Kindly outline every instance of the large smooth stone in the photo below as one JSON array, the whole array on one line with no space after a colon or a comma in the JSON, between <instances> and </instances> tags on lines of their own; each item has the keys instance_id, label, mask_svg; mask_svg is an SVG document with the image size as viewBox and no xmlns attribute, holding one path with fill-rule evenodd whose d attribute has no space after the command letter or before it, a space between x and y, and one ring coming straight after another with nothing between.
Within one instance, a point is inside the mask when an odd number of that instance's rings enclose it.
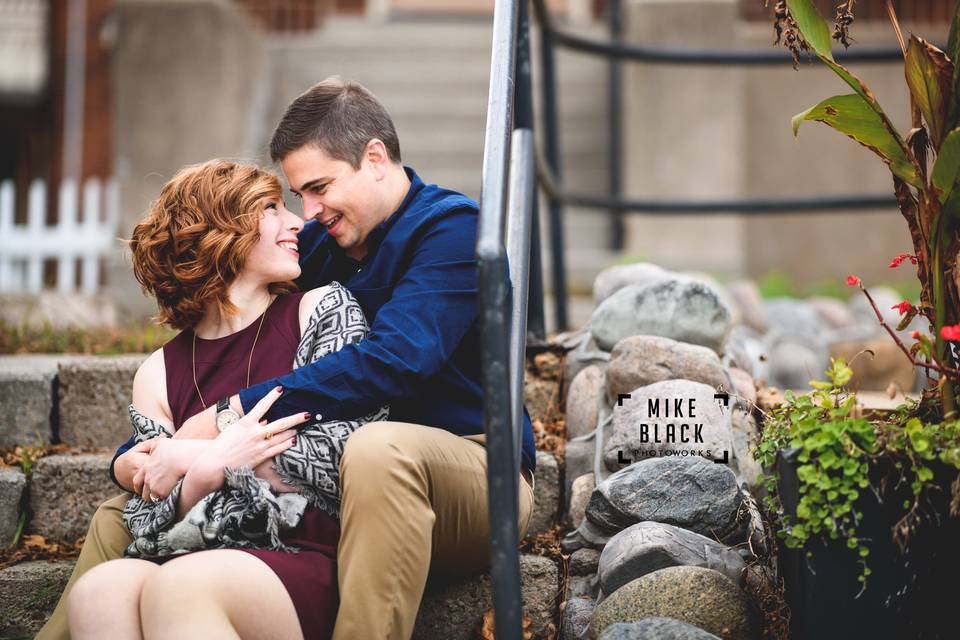
<instances>
[{"instance_id":1,"label":"large smooth stone","mask_svg":"<svg viewBox=\"0 0 960 640\"><path fill-rule=\"evenodd\" d=\"M641 286L676 278L677 274L668 271L653 263L637 263L626 265L615 265L600 272L594 280L593 289L594 302L598 305L615 293L626 286Z\"/></svg>"},{"instance_id":2,"label":"large smooth stone","mask_svg":"<svg viewBox=\"0 0 960 640\"><path fill-rule=\"evenodd\" d=\"M613 348L606 372L606 388L608 398L614 403L619 394L626 394L635 389L666 380L681 379L703 383L715 389L722 387L729 390L730 384L727 374L716 352L706 347L684 343L658 336L632 336L622 340Z\"/></svg>"},{"instance_id":3,"label":"large smooth stone","mask_svg":"<svg viewBox=\"0 0 960 640\"><path fill-rule=\"evenodd\" d=\"M598 423L600 403L604 392L604 371L596 365L591 365L579 372L572 382L567 393L566 406L567 439L583 436L593 431Z\"/></svg>"},{"instance_id":4,"label":"large smooth stone","mask_svg":"<svg viewBox=\"0 0 960 640\"><path fill-rule=\"evenodd\" d=\"M604 444L604 462L607 469L615 470L628 463L652 457L673 456L702 456L712 460L728 458L732 450L731 407L725 407L714 396L717 390L704 384L687 380L667 380L636 389L613 410L613 434Z\"/></svg>"},{"instance_id":5,"label":"large smooth stone","mask_svg":"<svg viewBox=\"0 0 960 640\"><path fill-rule=\"evenodd\" d=\"M766 306L770 330L787 336L801 336L816 338L820 335L824 328L816 311L806 301L783 297L766 300Z\"/></svg>"},{"instance_id":6,"label":"large smooth stone","mask_svg":"<svg viewBox=\"0 0 960 640\"><path fill-rule=\"evenodd\" d=\"M660 617L652 617L636 622L626 623L622 622L611 625L605 629L599 640L720 640L718 637L699 628L675 619Z\"/></svg>"},{"instance_id":7,"label":"large smooth stone","mask_svg":"<svg viewBox=\"0 0 960 640\"><path fill-rule=\"evenodd\" d=\"M601 303L594 312L590 324L590 330L600 348L609 351L623 338L638 335L655 335L704 346L719 352L731 326L730 312L715 289L699 281L674 279L650 284L645 286L629 285L619 290Z\"/></svg>"},{"instance_id":8,"label":"large smooth stone","mask_svg":"<svg viewBox=\"0 0 960 640\"><path fill-rule=\"evenodd\" d=\"M599 548L601 535L605 533L610 536L638 522L653 521L674 525L728 544L737 544L745 541L749 519L743 508L744 498L733 472L727 465L717 464L700 457L668 457L644 460L618 471L599 484L593 493L587 507L585 521L574 534L590 528L586 533L594 548Z\"/></svg>"},{"instance_id":9,"label":"large smooth stone","mask_svg":"<svg viewBox=\"0 0 960 640\"><path fill-rule=\"evenodd\" d=\"M619 622L633 622L652 617L667 617L677 619L704 630L726 640L751 640L753 636L750 612L745 596L735 584L719 572L699 567L679 566L662 569L638 578L617 590L598 605L586 634L587 640L597 640L608 627Z\"/></svg>"},{"instance_id":10,"label":"large smooth stone","mask_svg":"<svg viewBox=\"0 0 960 640\"><path fill-rule=\"evenodd\" d=\"M739 280L726 284L726 290L735 305L740 309L741 323L762 334L768 330L768 324L767 311L761 294L756 284L751 280Z\"/></svg>"},{"instance_id":11,"label":"large smooth stone","mask_svg":"<svg viewBox=\"0 0 960 640\"><path fill-rule=\"evenodd\" d=\"M743 586L744 561L738 553L726 546L706 537L675 526L656 522L640 522L620 532L612 537L604 548L599 561L599 578L603 593L609 595L626 584L644 575L670 566L696 566L717 570L738 585Z\"/></svg>"}]
</instances>

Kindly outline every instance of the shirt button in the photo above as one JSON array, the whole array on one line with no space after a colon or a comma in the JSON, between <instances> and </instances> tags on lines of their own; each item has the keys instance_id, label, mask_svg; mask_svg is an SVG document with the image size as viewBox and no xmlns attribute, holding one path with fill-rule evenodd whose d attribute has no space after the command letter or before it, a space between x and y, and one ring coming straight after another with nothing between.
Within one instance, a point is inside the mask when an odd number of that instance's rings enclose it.
<instances>
[{"instance_id":1,"label":"shirt button","mask_svg":"<svg viewBox=\"0 0 960 640\"><path fill-rule=\"evenodd\" d=\"M315 415L315 419L318 421L322 419L322 414L318 413Z\"/></svg>"}]
</instances>

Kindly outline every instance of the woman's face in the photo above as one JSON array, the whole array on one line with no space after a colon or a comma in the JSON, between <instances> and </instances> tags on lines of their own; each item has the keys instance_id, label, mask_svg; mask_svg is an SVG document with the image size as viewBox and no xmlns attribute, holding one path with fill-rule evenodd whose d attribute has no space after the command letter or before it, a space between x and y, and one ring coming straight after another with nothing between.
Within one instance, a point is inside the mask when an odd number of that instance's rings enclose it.
<instances>
[{"instance_id":1,"label":"woman's face","mask_svg":"<svg viewBox=\"0 0 960 640\"><path fill-rule=\"evenodd\" d=\"M253 276L265 283L285 282L297 278L300 273L297 233L303 228L303 220L285 208L282 198L278 197L265 198L262 202L263 209L259 221L259 230L260 238L248 255L243 268L243 274Z\"/></svg>"}]
</instances>

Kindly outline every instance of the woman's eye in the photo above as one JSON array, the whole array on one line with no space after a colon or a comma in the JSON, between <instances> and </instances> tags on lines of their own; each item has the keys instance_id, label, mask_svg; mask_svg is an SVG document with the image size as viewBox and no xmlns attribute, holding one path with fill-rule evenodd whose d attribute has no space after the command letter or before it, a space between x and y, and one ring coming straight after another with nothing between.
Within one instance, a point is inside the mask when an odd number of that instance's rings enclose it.
<instances>
[{"instance_id":1,"label":"woman's eye","mask_svg":"<svg viewBox=\"0 0 960 640\"><path fill-rule=\"evenodd\" d=\"M269 202L265 205L265 209L277 209L277 204L274 202Z\"/></svg>"}]
</instances>

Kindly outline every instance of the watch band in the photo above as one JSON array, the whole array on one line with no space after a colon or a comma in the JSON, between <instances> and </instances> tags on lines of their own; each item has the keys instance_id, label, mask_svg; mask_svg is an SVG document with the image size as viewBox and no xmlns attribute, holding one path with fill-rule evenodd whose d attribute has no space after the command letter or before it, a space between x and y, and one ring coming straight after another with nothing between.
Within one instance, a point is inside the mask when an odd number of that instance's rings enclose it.
<instances>
[{"instance_id":1,"label":"watch band","mask_svg":"<svg viewBox=\"0 0 960 640\"><path fill-rule=\"evenodd\" d=\"M221 399L217 401L216 408L216 413L218 414L226 410L230 409L229 396Z\"/></svg>"}]
</instances>

